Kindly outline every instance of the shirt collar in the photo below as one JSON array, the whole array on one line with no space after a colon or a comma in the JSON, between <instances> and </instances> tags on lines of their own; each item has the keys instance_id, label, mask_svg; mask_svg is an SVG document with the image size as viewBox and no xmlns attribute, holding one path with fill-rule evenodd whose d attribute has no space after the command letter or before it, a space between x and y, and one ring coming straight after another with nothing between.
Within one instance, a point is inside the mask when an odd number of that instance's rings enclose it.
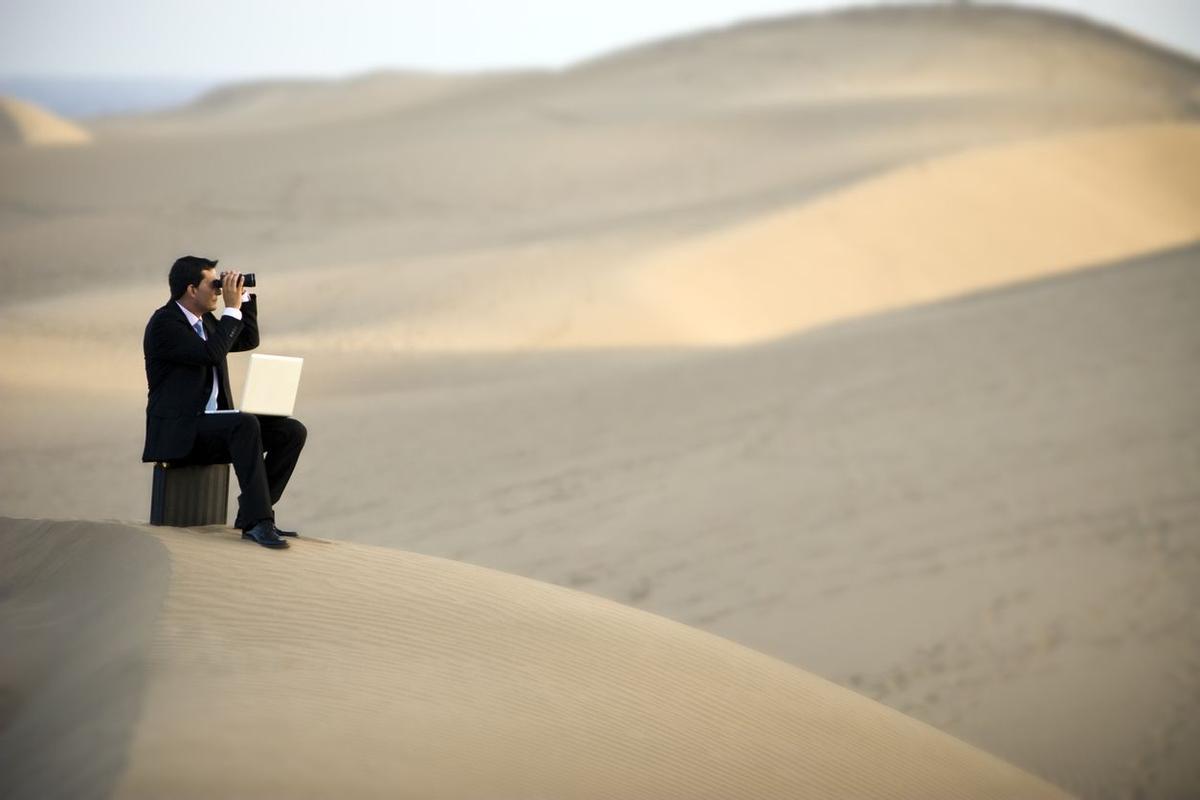
<instances>
[{"instance_id":1,"label":"shirt collar","mask_svg":"<svg viewBox=\"0 0 1200 800\"><path fill-rule=\"evenodd\" d=\"M182 310L185 315L190 326L194 327L197 322L200 321L200 317L195 315L176 300L176 305Z\"/></svg>"}]
</instances>

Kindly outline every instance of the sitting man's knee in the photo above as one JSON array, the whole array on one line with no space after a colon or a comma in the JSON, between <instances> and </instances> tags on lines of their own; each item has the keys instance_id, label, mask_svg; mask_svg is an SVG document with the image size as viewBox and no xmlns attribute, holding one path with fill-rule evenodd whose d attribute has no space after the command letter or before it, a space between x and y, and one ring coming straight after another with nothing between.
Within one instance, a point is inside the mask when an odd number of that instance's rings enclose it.
<instances>
[{"instance_id":1,"label":"sitting man's knee","mask_svg":"<svg viewBox=\"0 0 1200 800\"><path fill-rule=\"evenodd\" d=\"M243 412L237 412L237 417L238 425L243 428L257 432L261 432L261 425L259 420L255 415Z\"/></svg>"},{"instance_id":2,"label":"sitting man's knee","mask_svg":"<svg viewBox=\"0 0 1200 800\"><path fill-rule=\"evenodd\" d=\"M307 429L305 425L298 420L293 418L289 418L292 430L292 437L297 444L302 445L306 442L307 436Z\"/></svg>"}]
</instances>

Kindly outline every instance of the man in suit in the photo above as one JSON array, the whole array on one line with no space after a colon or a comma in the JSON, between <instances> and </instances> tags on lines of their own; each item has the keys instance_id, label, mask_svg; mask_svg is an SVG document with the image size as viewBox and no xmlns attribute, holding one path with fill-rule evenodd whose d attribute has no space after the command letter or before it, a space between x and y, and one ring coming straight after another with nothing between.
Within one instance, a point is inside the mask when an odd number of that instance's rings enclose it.
<instances>
[{"instance_id":1,"label":"man in suit","mask_svg":"<svg viewBox=\"0 0 1200 800\"><path fill-rule=\"evenodd\" d=\"M232 463L240 485L239 511L236 523L245 537L271 549L289 546L281 536L296 536L295 532L281 530L275 526L273 508L283 493L306 440L306 429L299 421L288 417L257 416L245 413L206 413L232 408L226 353L253 349L259 345L256 296L245 291L243 275L232 271L216 274L217 261L188 255L177 260L169 272L171 299L153 313L146 327L143 344L148 385L147 425L143 461L168 461L176 463ZM225 307L219 319L214 313L221 298Z\"/></svg>"}]
</instances>

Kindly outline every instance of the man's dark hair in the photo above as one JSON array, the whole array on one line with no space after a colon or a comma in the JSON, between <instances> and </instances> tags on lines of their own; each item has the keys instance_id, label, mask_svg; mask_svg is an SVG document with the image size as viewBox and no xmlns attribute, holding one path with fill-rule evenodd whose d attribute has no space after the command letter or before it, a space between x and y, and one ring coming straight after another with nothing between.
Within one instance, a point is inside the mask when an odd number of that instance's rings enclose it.
<instances>
[{"instance_id":1,"label":"man's dark hair","mask_svg":"<svg viewBox=\"0 0 1200 800\"><path fill-rule=\"evenodd\" d=\"M189 286L197 285L203 280L203 271L216 267L218 261L189 255L180 258L175 261L169 273L169 283L172 300L178 300L186 291Z\"/></svg>"}]
</instances>

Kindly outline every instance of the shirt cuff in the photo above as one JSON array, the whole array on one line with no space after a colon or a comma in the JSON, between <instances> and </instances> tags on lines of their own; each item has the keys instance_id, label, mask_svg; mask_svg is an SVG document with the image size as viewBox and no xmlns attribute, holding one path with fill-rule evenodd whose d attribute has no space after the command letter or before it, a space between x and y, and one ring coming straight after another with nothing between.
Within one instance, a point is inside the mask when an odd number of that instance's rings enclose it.
<instances>
[{"instance_id":1,"label":"shirt cuff","mask_svg":"<svg viewBox=\"0 0 1200 800\"><path fill-rule=\"evenodd\" d=\"M230 316L238 320L242 320L242 313L240 309L226 307L223 312L222 317Z\"/></svg>"}]
</instances>

